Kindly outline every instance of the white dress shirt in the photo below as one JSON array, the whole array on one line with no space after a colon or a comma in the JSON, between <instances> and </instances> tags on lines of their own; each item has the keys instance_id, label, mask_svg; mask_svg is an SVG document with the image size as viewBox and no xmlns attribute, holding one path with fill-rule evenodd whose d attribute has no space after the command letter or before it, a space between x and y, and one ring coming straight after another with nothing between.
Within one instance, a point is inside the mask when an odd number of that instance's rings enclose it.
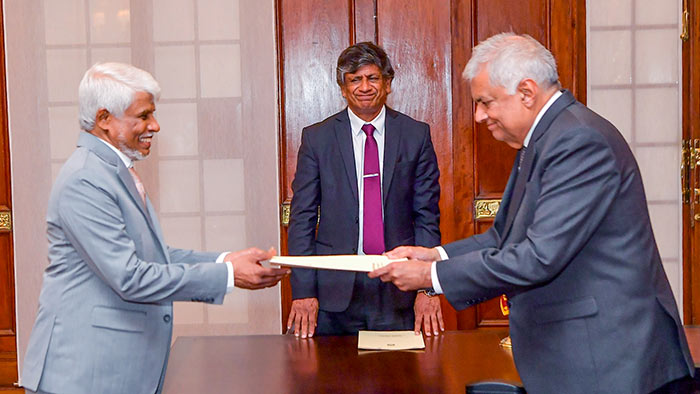
<instances>
[{"instance_id":1,"label":"white dress shirt","mask_svg":"<svg viewBox=\"0 0 700 394\"><path fill-rule=\"evenodd\" d=\"M359 222L359 229L358 246L357 250L359 255L364 255L363 248L363 204L364 184L363 180L364 170L364 148L367 137L365 133L362 129L362 126L368 123L372 124L375 129L373 136L376 141L378 149L380 176L380 188L383 184L383 165L385 134L385 124L386 108L384 105L379 113L371 122L366 122L353 113L349 106L347 110L350 121L355 162L359 204L358 214ZM382 216L383 214L383 205L382 207Z\"/></svg>"},{"instance_id":2,"label":"white dress shirt","mask_svg":"<svg viewBox=\"0 0 700 394\"><path fill-rule=\"evenodd\" d=\"M127 156L122 152L111 144L104 140L100 138L98 139L102 142L115 152L122 161L127 169L133 168L133 161ZM229 293L233 290L235 282L234 281L234 271L232 265L232 263L227 261L226 264L228 272L227 287L226 293ZM224 262L224 257L230 252L223 252L216 258L216 263L220 263Z\"/></svg>"},{"instance_id":3,"label":"white dress shirt","mask_svg":"<svg viewBox=\"0 0 700 394\"><path fill-rule=\"evenodd\" d=\"M527 147L534 131L541 118L556 100L562 95L562 91L557 91L549 99L538 113L523 142L523 146ZM438 278L436 267L436 262L431 263L431 278L433 289L437 294L444 294ZM449 257L442 246L435 247L440 255L441 260L447 260Z\"/></svg>"}]
</instances>

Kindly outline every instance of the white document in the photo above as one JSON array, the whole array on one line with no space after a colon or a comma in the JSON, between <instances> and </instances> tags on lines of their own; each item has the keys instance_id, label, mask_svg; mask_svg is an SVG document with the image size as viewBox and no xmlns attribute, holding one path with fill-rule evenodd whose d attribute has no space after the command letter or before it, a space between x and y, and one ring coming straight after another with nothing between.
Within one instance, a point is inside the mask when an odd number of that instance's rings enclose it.
<instances>
[{"instance_id":1,"label":"white document","mask_svg":"<svg viewBox=\"0 0 700 394\"><path fill-rule=\"evenodd\" d=\"M359 331L358 338L358 349L365 350L398 350L425 349L425 344L422 335L416 335L414 331Z\"/></svg>"},{"instance_id":2,"label":"white document","mask_svg":"<svg viewBox=\"0 0 700 394\"><path fill-rule=\"evenodd\" d=\"M328 255L318 256L276 256L270 259L270 263L281 266L311 268L320 269L340 270L362 272L369 272L382 267L393 262L406 261L406 258L393 260L383 255Z\"/></svg>"}]
</instances>

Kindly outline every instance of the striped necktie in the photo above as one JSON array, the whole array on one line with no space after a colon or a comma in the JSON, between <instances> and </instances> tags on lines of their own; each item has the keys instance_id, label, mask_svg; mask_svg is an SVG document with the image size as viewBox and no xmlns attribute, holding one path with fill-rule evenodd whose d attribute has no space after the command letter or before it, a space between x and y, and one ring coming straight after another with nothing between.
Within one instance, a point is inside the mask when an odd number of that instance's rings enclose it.
<instances>
[{"instance_id":1,"label":"striped necktie","mask_svg":"<svg viewBox=\"0 0 700 394\"><path fill-rule=\"evenodd\" d=\"M135 185L145 207L146 199L146 194L144 186L140 178L136 172L133 166L129 168L129 171L134 181Z\"/></svg>"}]
</instances>

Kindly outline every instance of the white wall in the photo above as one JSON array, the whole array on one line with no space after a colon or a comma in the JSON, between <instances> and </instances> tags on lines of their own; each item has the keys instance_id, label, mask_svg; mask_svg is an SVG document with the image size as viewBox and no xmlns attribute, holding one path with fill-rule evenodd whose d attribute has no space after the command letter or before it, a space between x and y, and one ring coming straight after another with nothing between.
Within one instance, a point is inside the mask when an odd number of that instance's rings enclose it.
<instances>
[{"instance_id":1,"label":"white wall","mask_svg":"<svg viewBox=\"0 0 700 394\"><path fill-rule=\"evenodd\" d=\"M277 104L274 1L230 0L5 0L5 13L15 232L15 258L18 344L20 367L34 319L44 269L47 264L45 216L48 195L56 173L73 150L79 130L77 119L77 89L82 73L96 61L125 61L150 71L161 84L162 96L155 113L162 126L150 158L137 164L148 193L157 208L168 244L206 250L238 250L248 246L279 247L278 201ZM236 289L221 306L178 302L175 306L174 335L279 334L281 317L279 287L253 292Z\"/></svg>"},{"instance_id":2,"label":"white wall","mask_svg":"<svg viewBox=\"0 0 700 394\"><path fill-rule=\"evenodd\" d=\"M615 124L628 141L638 161L643 179L654 231L665 269L679 306L682 312L682 297L681 200L679 174L681 130L681 49L680 30L681 0L587 0L587 15L588 105Z\"/></svg>"}]
</instances>

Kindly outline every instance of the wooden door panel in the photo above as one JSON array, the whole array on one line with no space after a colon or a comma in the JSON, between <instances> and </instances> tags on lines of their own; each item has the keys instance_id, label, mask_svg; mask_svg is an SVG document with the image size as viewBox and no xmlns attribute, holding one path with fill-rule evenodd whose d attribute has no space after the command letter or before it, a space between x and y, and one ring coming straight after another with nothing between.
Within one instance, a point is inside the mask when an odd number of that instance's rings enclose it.
<instances>
[{"instance_id":1,"label":"wooden door panel","mask_svg":"<svg viewBox=\"0 0 700 394\"><path fill-rule=\"evenodd\" d=\"M445 0L429 0L418 2L408 2L401 0L379 0L377 6L379 43L389 55L396 73L387 105L416 119L428 123L431 128L431 136L436 153L440 172L441 197L440 202L440 219L442 240L455 240L455 215L451 208L454 204L454 191L451 98L451 64L450 60L451 24L450 7L444 7ZM443 296L441 301L444 312L445 325L450 329L456 329L458 325L456 313Z\"/></svg>"},{"instance_id":2,"label":"wooden door panel","mask_svg":"<svg viewBox=\"0 0 700 394\"><path fill-rule=\"evenodd\" d=\"M493 35L505 31L512 31L520 34L525 33L544 43L548 43L547 28L547 19L548 9L547 2L539 1L499 0L476 0L474 6L476 10L474 21L473 32L476 42L480 42ZM485 126L480 124L476 126L475 172L477 197L484 199L499 198L502 194L510 172L514 158L517 152L503 143L495 140Z\"/></svg>"},{"instance_id":3,"label":"wooden door panel","mask_svg":"<svg viewBox=\"0 0 700 394\"><path fill-rule=\"evenodd\" d=\"M18 381L17 370L16 327L13 241L11 229L11 218L4 216L0 220L0 369L0 387L10 387ZM12 208L10 159L6 91L5 47L4 42L4 25L2 21L2 1L0 0L0 180L0 212L10 213Z\"/></svg>"},{"instance_id":4,"label":"wooden door panel","mask_svg":"<svg viewBox=\"0 0 700 394\"><path fill-rule=\"evenodd\" d=\"M474 32L478 43L493 35L501 32L512 31L519 34L526 33L543 43L547 44L548 19L549 1L519 0L474 0L475 20Z\"/></svg>"},{"instance_id":5,"label":"wooden door panel","mask_svg":"<svg viewBox=\"0 0 700 394\"><path fill-rule=\"evenodd\" d=\"M682 187L687 191L683 198L682 213L682 244L683 256L682 260L683 276L683 311L684 323L694 325L700 324L700 223L695 218L698 213L699 205L693 189L700 188L700 166L690 164L699 158L695 141L700 140L700 86L700 3L693 1L686 1L683 6L688 13L687 38L682 45L682 128L683 140L690 143L690 146L684 146L684 181Z\"/></svg>"},{"instance_id":6,"label":"wooden door panel","mask_svg":"<svg viewBox=\"0 0 700 394\"><path fill-rule=\"evenodd\" d=\"M377 19L373 17L377 11L377 3L373 0L356 0L348 2L351 9L350 15L354 17L350 24L351 28L354 28L354 43L367 41L376 42L377 40Z\"/></svg>"},{"instance_id":7,"label":"wooden door panel","mask_svg":"<svg viewBox=\"0 0 700 394\"><path fill-rule=\"evenodd\" d=\"M288 204L291 200L291 183L294 177L298 150L301 140L301 132L304 127L324 119L344 107L344 102L337 86L335 74L335 60L341 51L348 46L351 37L355 30L351 29L350 6L348 0L307 0L303 1L277 1L277 18L280 100L280 179L281 201ZM287 278L281 284L282 316L282 328L285 328L291 302L291 287ZM287 253L287 227L281 227L281 253Z\"/></svg>"},{"instance_id":8,"label":"wooden door panel","mask_svg":"<svg viewBox=\"0 0 700 394\"><path fill-rule=\"evenodd\" d=\"M401 0L382 0L377 2L379 19L378 26L379 43L389 54L396 73L387 105L420 121L428 123L431 128L431 136L438 160L440 175L441 196L440 205L442 239L455 239L453 232L455 218L451 209L453 205L452 136L450 40L450 7L441 7L445 0L426 0L419 2L408 2Z\"/></svg>"},{"instance_id":9,"label":"wooden door panel","mask_svg":"<svg viewBox=\"0 0 700 394\"><path fill-rule=\"evenodd\" d=\"M298 2L280 2L278 8L278 21L282 71L280 75L280 84L282 103L281 115L284 120L281 125L284 153L287 159L283 173L283 189L285 200L291 197L291 183L295 170L297 153L300 143L300 135L303 127L322 120L344 107L344 102L337 87L335 73L335 62L328 59L336 59L340 52L348 46L350 36L348 0L306 0Z\"/></svg>"}]
</instances>

